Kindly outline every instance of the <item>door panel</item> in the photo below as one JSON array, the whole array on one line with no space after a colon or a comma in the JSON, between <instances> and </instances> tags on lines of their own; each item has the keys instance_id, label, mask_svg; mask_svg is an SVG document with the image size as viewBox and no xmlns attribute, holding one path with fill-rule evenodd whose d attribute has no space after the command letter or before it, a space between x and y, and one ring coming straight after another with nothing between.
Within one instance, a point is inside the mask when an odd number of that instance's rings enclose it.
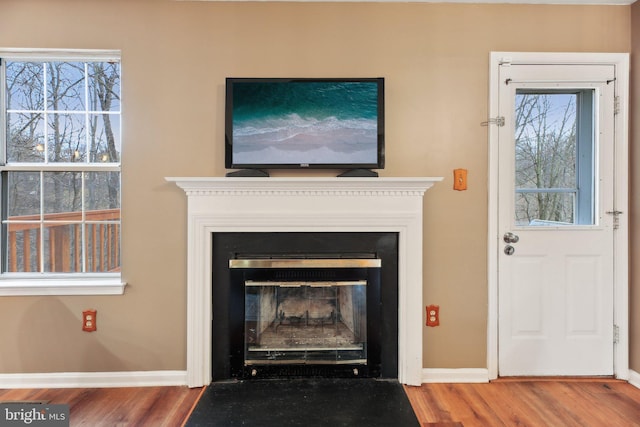
<instances>
[{"instance_id":1,"label":"door panel","mask_svg":"<svg viewBox=\"0 0 640 427\"><path fill-rule=\"evenodd\" d=\"M612 66L574 65L513 65L500 67L500 115L505 116L505 126L499 129L499 195L498 229L501 242L498 255L499 375L609 375L613 373L613 218L605 212L613 210L613 141L614 93L612 84L615 71ZM517 236L516 242L502 243L504 233L512 233Z\"/></svg>"},{"instance_id":2,"label":"door panel","mask_svg":"<svg viewBox=\"0 0 640 427\"><path fill-rule=\"evenodd\" d=\"M544 285L547 281L544 276L544 256L528 257L522 256L513 262L512 269L512 296L509 308L519 315L511 315L512 325L511 335L515 338L538 336L544 335L544 321L545 317L544 313L545 289ZM513 280L517 278L521 278L518 280Z\"/></svg>"},{"instance_id":3,"label":"door panel","mask_svg":"<svg viewBox=\"0 0 640 427\"><path fill-rule=\"evenodd\" d=\"M567 335L571 337L597 336L600 331L601 318L602 314L599 308L600 293L597 278L602 276L602 265L601 258L597 256L570 256L566 258L567 272L567 305L565 309L567 313Z\"/></svg>"}]
</instances>

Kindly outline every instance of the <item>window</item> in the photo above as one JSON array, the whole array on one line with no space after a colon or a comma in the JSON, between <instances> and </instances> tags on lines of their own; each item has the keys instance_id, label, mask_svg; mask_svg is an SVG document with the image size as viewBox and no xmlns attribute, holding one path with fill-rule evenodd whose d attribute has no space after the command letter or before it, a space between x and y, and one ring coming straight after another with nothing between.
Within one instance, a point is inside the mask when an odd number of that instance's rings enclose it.
<instances>
[{"instance_id":1,"label":"window","mask_svg":"<svg viewBox=\"0 0 640 427\"><path fill-rule=\"evenodd\" d=\"M46 288L48 284L60 285L60 280L82 287L83 293L119 282L120 273L120 236L121 88L119 55L109 52L80 51L31 53L24 51L1 52L0 67L3 128L0 165L2 236L0 247L1 271L0 289L20 282L31 285L36 281Z\"/></svg>"},{"instance_id":2,"label":"window","mask_svg":"<svg viewBox=\"0 0 640 427\"><path fill-rule=\"evenodd\" d=\"M516 199L515 220L517 225L551 226L566 225L593 225L595 220L594 170L594 89L544 91L517 89L516 94L516 136Z\"/></svg>"}]
</instances>

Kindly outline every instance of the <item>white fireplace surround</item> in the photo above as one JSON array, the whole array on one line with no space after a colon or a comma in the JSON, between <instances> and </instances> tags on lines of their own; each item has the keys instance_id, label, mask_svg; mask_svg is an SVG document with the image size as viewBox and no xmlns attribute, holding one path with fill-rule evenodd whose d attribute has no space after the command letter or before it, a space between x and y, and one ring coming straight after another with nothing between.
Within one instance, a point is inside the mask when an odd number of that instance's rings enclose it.
<instances>
[{"instance_id":1,"label":"white fireplace surround","mask_svg":"<svg viewBox=\"0 0 640 427\"><path fill-rule=\"evenodd\" d=\"M441 181L442 177L394 178L339 178L327 177L299 178L262 178L168 177L167 181L173 182L185 191L188 199L187 308L187 385L193 388L211 383L212 344L212 233L223 232L395 232L399 233L398 276L399 295L398 344L398 379L401 384L420 385L422 381L423 318L422 297L423 286L422 255L423 194L435 183Z\"/></svg>"}]
</instances>

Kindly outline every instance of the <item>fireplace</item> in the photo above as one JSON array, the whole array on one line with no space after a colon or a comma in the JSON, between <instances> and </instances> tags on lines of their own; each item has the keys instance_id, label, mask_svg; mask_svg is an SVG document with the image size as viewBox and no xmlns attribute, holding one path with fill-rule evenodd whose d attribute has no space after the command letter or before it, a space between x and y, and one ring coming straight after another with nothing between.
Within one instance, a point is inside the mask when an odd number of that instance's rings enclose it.
<instances>
[{"instance_id":1,"label":"fireplace","mask_svg":"<svg viewBox=\"0 0 640 427\"><path fill-rule=\"evenodd\" d=\"M423 197L425 191L443 178L210 178L185 177L167 179L182 188L187 196L187 340L186 345L187 385L197 387L209 384L213 377L215 351L226 343L213 340L219 323L214 320L225 316L215 308L221 296L212 294L221 276L214 274L215 236L219 233L378 233L395 233L397 237L397 353L397 378L402 384L419 385L422 381L423 322L424 310L422 297L423 281L422 247Z\"/></svg>"},{"instance_id":2,"label":"fireplace","mask_svg":"<svg viewBox=\"0 0 640 427\"><path fill-rule=\"evenodd\" d=\"M279 232L275 233L214 233L212 238L213 256L213 278L212 289L214 315L212 333L213 348L212 380L310 376L398 378L398 234L394 232Z\"/></svg>"}]
</instances>

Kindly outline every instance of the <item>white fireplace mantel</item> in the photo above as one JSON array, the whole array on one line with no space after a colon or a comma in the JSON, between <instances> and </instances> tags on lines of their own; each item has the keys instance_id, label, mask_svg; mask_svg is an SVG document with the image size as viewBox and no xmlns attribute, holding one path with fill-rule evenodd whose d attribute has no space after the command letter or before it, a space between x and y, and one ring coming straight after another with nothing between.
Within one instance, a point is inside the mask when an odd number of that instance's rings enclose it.
<instances>
[{"instance_id":1,"label":"white fireplace mantel","mask_svg":"<svg viewBox=\"0 0 640 427\"><path fill-rule=\"evenodd\" d=\"M423 278L422 265L422 251L423 195L435 182L442 181L441 177L395 178L339 178L327 177L299 178L263 178L167 177L167 181L173 182L185 191L188 198L187 309L187 383L194 388L211 383L212 341L212 233L225 232L397 232L399 236L398 284L399 288L398 379L402 384L419 385L422 381L423 314L422 303Z\"/></svg>"}]
</instances>

